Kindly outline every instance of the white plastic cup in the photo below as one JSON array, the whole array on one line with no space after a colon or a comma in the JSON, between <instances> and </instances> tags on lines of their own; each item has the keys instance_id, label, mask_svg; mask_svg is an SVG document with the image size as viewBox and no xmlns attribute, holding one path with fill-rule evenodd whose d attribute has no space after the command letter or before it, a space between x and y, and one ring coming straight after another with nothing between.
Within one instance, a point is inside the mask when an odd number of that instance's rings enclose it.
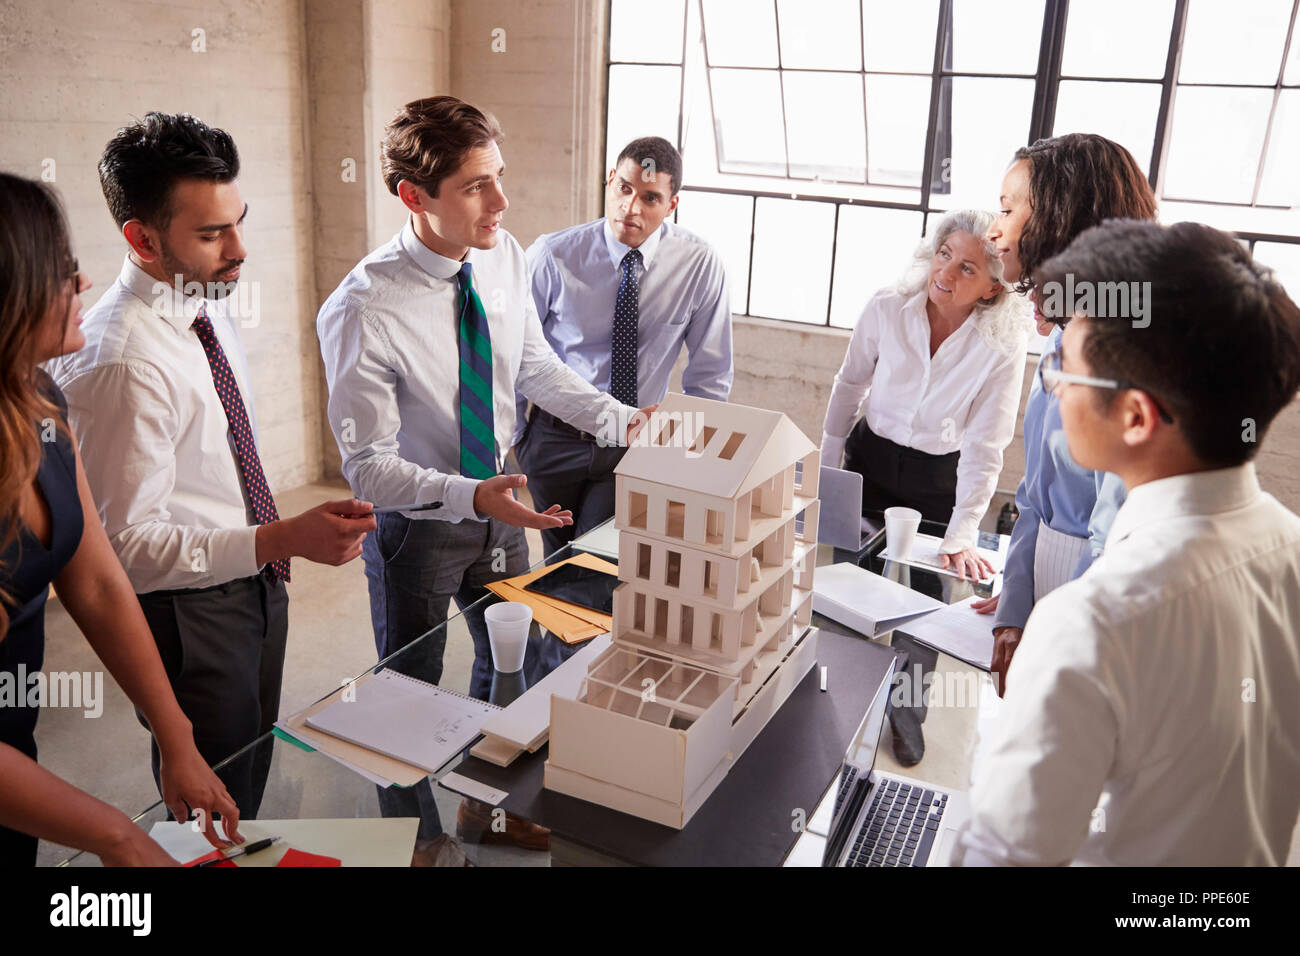
<instances>
[{"instance_id":1,"label":"white plastic cup","mask_svg":"<svg viewBox=\"0 0 1300 956\"><path fill-rule=\"evenodd\" d=\"M512 673L520 671L523 667L529 631L533 616L532 608L522 602L501 602L489 606L484 613L490 644L493 666L499 673Z\"/></svg>"},{"instance_id":2,"label":"white plastic cup","mask_svg":"<svg viewBox=\"0 0 1300 956\"><path fill-rule=\"evenodd\" d=\"M896 560L908 560L911 550L922 517L921 513L914 509L903 507L891 507L884 510L887 549L890 557Z\"/></svg>"}]
</instances>

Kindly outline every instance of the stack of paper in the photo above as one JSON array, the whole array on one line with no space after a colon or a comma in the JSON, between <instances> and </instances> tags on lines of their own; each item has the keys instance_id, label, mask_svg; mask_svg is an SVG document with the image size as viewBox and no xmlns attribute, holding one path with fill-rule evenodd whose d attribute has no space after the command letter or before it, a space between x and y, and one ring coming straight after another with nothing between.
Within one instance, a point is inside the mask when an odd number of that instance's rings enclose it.
<instances>
[{"instance_id":1,"label":"stack of paper","mask_svg":"<svg viewBox=\"0 0 1300 956\"><path fill-rule=\"evenodd\" d=\"M927 645L985 671L990 671L994 640L991 614L979 615L970 606L977 598L973 596L966 600L946 607L932 614L900 625L897 630Z\"/></svg>"},{"instance_id":2,"label":"stack of paper","mask_svg":"<svg viewBox=\"0 0 1300 956\"><path fill-rule=\"evenodd\" d=\"M613 629L612 616L575 604L537 593L523 590L526 584L564 564L570 563L618 575L618 566L595 555L583 553L553 565L548 565L518 576L489 583L486 587L504 600L525 603L533 609L535 621L567 643L577 643Z\"/></svg>"},{"instance_id":3,"label":"stack of paper","mask_svg":"<svg viewBox=\"0 0 1300 956\"><path fill-rule=\"evenodd\" d=\"M945 606L942 602L848 562L817 569L813 584L813 610L870 637L877 637L893 629L903 622L935 611Z\"/></svg>"},{"instance_id":4,"label":"stack of paper","mask_svg":"<svg viewBox=\"0 0 1300 956\"><path fill-rule=\"evenodd\" d=\"M500 710L495 705L458 694L389 669L375 674L371 680L358 684L353 695L340 698L305 719L308 727L432 773L436 771L472 742L485 722Z\"/></svg>"}]
</instances>

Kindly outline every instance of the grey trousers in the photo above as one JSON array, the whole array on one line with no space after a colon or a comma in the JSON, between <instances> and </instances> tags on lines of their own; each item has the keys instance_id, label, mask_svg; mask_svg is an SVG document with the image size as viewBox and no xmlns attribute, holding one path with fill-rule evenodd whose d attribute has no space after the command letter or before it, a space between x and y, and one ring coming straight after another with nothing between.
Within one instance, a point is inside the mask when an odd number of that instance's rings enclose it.
<instances>
[{"instance_id":1,"label":"grey trousers","mask_svg":"<svg viewBox=\"0 0 1300 956\"><path fill-rule=\"evenodd\" d=\"M542 530L544 553L549 556L580 535L613 517L615 505L615 468L626 450L618 446L601 447L592 441L556 427L547 416L534 413L523 439L515 449L521 471L528 477L528 488L539 512L554 504L573 512L574 524L563 528Z\"/></svg>"},{"instance_id":2,"label":"grey trousers","mask_svg":"<svg viewBox=\"0 0 1300 956\"><path fill-rule=\"evenodd\" d=\"M198 752L212 766L271 731L278 715L288 623L287 618L288 597L283 582L270 582L263 574L202 589L155 591L137 596L180 708L191 721ZM269 740L246 752L217 772L246 820L257 816L268 776L273 750ZM151 763L156 784L159 780L160 756L156 741L151 738Z\"/></svg>"},{"instance_id":3,"label":"grey trousers","mask_svg":"<svg viewBox=\"0 0 1300 956\"><path fill-rule=\"evenodd\" d=\"M484 584L528 570L527 546L523 530L497 522L414 520L395 513L376 515L377 529L364 539L363 552L376 648L380 661L396 653L388 667L435 685L441 680L446 639L446 622L451 599L463 610L485 595ZM418 838L424 840L434 839L443 830L428 779L410 788L378 788L380 808L384 817L421 817ZM464 613L476 651L469 691L472 696L487 700L491 691L492 673L490 647L481 607ZM436 627L438 631L419 643L411 644Z\"/></svg>"}]
</instances>

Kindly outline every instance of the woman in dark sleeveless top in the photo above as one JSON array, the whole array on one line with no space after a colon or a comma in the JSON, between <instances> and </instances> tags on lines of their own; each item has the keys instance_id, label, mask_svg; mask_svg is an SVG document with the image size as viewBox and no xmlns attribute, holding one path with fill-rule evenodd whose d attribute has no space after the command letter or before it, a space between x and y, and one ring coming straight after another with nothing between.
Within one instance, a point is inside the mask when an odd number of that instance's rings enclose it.
<instances>
[{"instance_id":1,"label":"woman in dark sleeveless top","mask_svg":"<svg viewBox=\"0 0 1300 956\"><path fill-rule=\"evenodd\" d=\"M213 845L226 845L210 827L215 812L234 830L239 813L223 786L197 752L189 723L177 704L136 598L101 525L69 429L62 394L38 364L85 344L80 329L80 293L90 286L72 258L63 214L53 193L44 185L0 172L0 866L30 866L35 862L38 837L94 852L107 864L166 865L173 860L123 813L54 776L36 763L35 729L40 703L32 676L44 666L44 605L51 585L115 679L149 721L164 751L163 792L168 806L179 820L201 810Z\"/></svg>"}]
</instances>

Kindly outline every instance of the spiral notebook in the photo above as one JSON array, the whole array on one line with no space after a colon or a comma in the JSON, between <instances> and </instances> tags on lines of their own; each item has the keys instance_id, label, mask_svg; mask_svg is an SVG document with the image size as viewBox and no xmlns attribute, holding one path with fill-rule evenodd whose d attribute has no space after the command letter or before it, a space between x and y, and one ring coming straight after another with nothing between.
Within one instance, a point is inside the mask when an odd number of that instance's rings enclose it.
<instances>
[{"instance_id":1,"label":"spiral notebook","mask_svg":"<svg viewBox=\"0 0 1300 956\"><path fill-rule=\"evenodd\" d=\"M343 697L306 720L307 726L405 762L433 773L472 742L485 722L501 709L497 706L447 690L391 670L385 670L356 685L355 700Z\"/></svg>"}]
</instances>

